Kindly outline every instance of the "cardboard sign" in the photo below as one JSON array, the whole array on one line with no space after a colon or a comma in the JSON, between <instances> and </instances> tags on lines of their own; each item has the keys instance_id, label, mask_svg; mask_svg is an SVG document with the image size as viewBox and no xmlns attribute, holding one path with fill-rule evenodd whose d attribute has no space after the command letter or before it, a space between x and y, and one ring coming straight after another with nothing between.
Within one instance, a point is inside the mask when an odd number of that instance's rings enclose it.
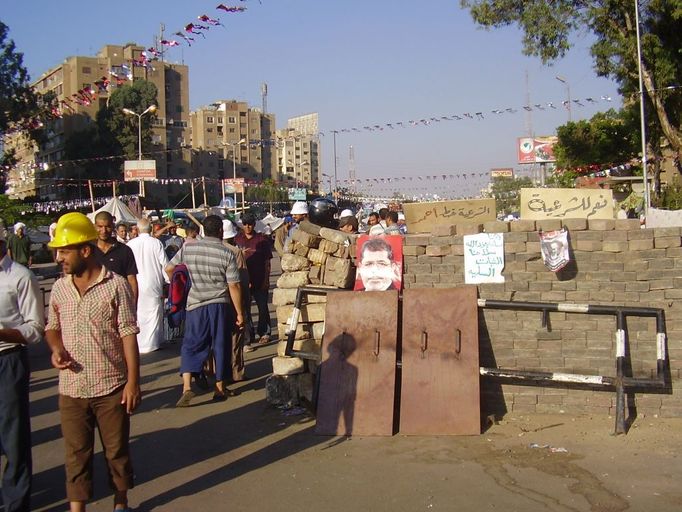
<instances>
[{"instance_id":1,"label":"cardboard sign","mask_svg":"<svg viewBox=\"0 0 682 512\"><path fill-rule=\"evenodd\" d=\"M611 189L593 189L521 188L520 193L520 217L524 220L561 219L575 218L590 219L614 219L614 203Z\"/></svg>"},{"instance_id":2,"label":"cardboard sign","mask_svg":"<svg viewBox=\"0 0 682 512\"><path fill-rule=\"evenodd\" d=\"M464 236L465 284L493 283L504 283L505 279L502 273L504 266L504 238L502 233L480 233L480 234Z\"/></svg>"},{"instance_id":3,"label":"cardboard sign","mask_svg":"<svg viewBox=\"0 0 682 512\"><path fill-rule=\"evenodd\" d=\"M444 224L446 225L480 223L496 220L495 198L483 199L447 201L424 203L403 203L403 210L405 214L407 225L410 233L424 233L431 232L434 226Z\"/></svg>"}]
</instances>

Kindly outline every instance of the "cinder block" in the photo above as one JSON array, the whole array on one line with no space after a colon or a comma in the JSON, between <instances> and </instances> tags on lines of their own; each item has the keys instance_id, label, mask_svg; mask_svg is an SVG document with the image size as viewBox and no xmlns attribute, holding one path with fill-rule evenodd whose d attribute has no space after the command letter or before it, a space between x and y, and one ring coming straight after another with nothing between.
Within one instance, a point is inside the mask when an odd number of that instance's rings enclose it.
<instances>
[{"instance_id":1,"label":"cinder block","mask_svg":"<svg viewBox=\"0 0 682 512\"><path fill-rule=\"evenodd\" d=\"M428 256L440 256L447 255L451 254L451 246L447 245L430 245L425 248L425 254Z\"/></svg>"},{"instance_id":2,"label":"cinder block","mask_svg":"<svg viewBox=\"0 0 682 512\"><path fill-rule=\"evenodd\" d=\"M510 230L510 222L492 221L483 223L483 231L487 233L508 233Z\"/></svg>"},{"instance_id":3,"label":"cinder block","mask_svg":"<svg viewBox=\"0 0 682 512\"><path fill-rule=\"evenodd\" d=\"M678 234L677 236L661 237L655 236L654 241L654 248L663 248L680 247L682 244L682 239Z\"/></svg>"},{"instance_id":4,"label":"cinder block","mask_svg":"<svg viewBox=\"0 0 682 512\"><path fill-rule=\"evenodd\" d=\"M477 224L474 223L470 224L462 224L457 226L457 235L462 236L472 235L481 233L483 228L483 224Z\"/></svg>"},{"instance_id":5,"label":"cinder block","mask_svg":"<svg viewBox=\"0 0 682 512\"><path fill-rule=\"evenodd\" d=\"M649 250L654 248L654 240L652 237L651 239L629 240L628 245L628 250L632 251L636 251Z\"/></svg>"},{"instance_id":6,"label":"cinder block","mask_svg":"<svg viewBox=\"0 0 682 512\"><path fill-rule=\"evenodd\" d=\"M640 223L639 219L615 219L615 230L629 231L632 230L640 230Z\"/></svg>"},{"instance_id":7,"label":"cinder block","mask_svg":"<svg viewBox=\"0 0 682 512\"><path fill-rule=\"evenodd\" d=\"M529 232L536 231L536 220L526 220L522 219L510 223L510 232Z\"/></svg>"},{"instance_id":8,"label":"cinder block","mask_svg":"<svg viewBox=\"0 0 682 512\"><path fill-rule=\"evenodd\" d=\"M426 248L422 246L411 246L405 245L403 248L403 255L406 256L417 256L422 255L426 253Z\"/></svg>"},{"instance_id":9,"label":"cinder block","mask_svg":"<svg viewBox=\"0 0 682 512\"><path fill-rule=\"evenodd\" d=\"M615 226L615 219L588 219L588 229L595 231L601 231L614 230Z\"/></svg>"},{"instance_id":10,"label":"cinder block","mask_svg":"<svg viewBox=\"0 0 682 512\"><path fill-rule=\"evenodd\" d=\"M277 356L272 359L273 370L273 374L281 376L299 374L304 372L305 366L303 359L295 357L287 357Z\"/></svg>"},{"instance_id":11,"label":"cinder block","mask_svg":"<svg viewBox=\"0 0 682 512\"><path fill-rule=\"evenodd\" d=\"M429 243L431 236L430 234L409 234L404 237L404 246L416 245L420 245L425 247Z\"/></svg>"},{"instance_id":12,"label":"cinder block","mask_svg":"<svg viewBox=\"0 0 682 512\"><path fill-rule=\"evenodd\" d=\"M536 220L535 222L537 231L549 231L560 230L562 226L562 222L561 219L543 219L541 220Z\"/></svg>"},{"instance_id":13,"label":"cinder block","mask_svg":"<svg viewBox=\"0 0 682 512\"><path fill-rule=\"evenodd\" d=\"M681 227L663 227L661 228L653 228L655 238L662 237L681 237Z\"/></svg>"},{"instance_id":14,"label":"cinder block","mask_svg":"<svg viewBox=\"0 0 682 512\"><path fill-rule=\"evenodd\" d=\"M609 252L623 252L629 250L629 243L626 241L604 241L602 245L602 250Z\"/></svg>"},{"instance_id":15,"label":"cinder block","mask_svg":"<svg viewBox=\"0 0 682 512\"><path fill-rule=\"evenodd\" d=\"M564 227L570 231L582 231L587 229L587 219L563 219L561 222L563 227Z\"/></svg>"}]
</instances>

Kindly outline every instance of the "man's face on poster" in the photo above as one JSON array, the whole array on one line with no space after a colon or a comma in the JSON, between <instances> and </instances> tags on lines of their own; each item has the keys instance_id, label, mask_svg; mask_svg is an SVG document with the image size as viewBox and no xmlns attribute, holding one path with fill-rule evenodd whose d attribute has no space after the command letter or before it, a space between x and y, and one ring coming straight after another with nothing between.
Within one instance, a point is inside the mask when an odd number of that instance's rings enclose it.
<instances>
[{"instance_id":1,"label":"man's face on poster","mask_svg":"<svg viewBox=\"0 0 682 512\"><path fill-rule=\"evenodd\" d=\"M365 291L378 291L389 290L394 280L399 280L398 265L389 259L389 254L387 250L371 251L363 251L362 261L358 269Z\"/></svg>"}]
</instances>

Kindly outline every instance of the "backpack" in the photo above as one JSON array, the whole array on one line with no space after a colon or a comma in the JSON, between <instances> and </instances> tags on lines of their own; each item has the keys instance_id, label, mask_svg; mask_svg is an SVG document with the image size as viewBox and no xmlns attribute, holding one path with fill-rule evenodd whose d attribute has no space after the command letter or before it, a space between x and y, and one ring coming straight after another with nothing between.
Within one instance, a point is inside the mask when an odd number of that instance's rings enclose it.
<instances>
[{"instance_id":1,"label":"backpack","mask_svg":"<svg viewBox=\"0 0 682 512\"><path fill-rule=\"evenodd\" d=\"M191 286L190 276L187 268L185 264L179 264L174 269L170 280L167 303L167 313L168 323L171 328L179 328L184 320L185 316L187 299Z\"/></svg>"}]
</instances>

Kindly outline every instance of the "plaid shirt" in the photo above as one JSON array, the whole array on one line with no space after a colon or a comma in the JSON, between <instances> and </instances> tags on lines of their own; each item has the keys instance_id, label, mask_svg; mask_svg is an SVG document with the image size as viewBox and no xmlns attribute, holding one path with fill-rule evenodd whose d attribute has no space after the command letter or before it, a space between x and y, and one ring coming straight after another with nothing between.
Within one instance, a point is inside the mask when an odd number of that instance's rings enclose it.
<instances>
[{"instance_id":1,"label":"plaid shirt","mask_svg":"<svg viewBox=\"0 0 682 512\"><path fill-rule=\"evenodd\" d=\"M67 275L56 282L51 292L47 330L60 331L65 348L77 364L76 368L61 371L59 375L59 390L61 394L76 398L92 398L107 395L125 383L127 379L122 337L138 333L135 308L130 287L126 279L102 267L102 271L96 281L80 296L74 284L72 275Z\"/></svg>"}]
</instances>

